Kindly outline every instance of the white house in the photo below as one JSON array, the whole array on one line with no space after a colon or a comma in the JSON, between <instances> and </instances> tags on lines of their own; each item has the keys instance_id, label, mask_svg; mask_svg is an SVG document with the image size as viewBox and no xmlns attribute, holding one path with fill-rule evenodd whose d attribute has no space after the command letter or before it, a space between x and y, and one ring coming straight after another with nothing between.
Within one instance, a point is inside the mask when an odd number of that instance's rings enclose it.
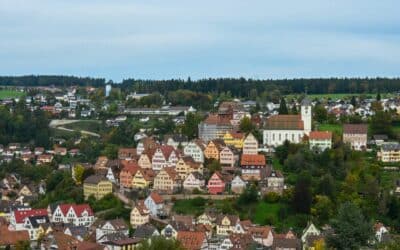
<instances>
[{"instance_id":1,"label":"white house","mask_svg":"<svg viewBox=\"0 0 400 250\"><path fill-rule=\"evenodd\" d=\"M305 245L307 241L307 237L312 236L317 236L321 235L321 231L311 222L309 222L307 226L303 231L301 238L302 243Z\"/></svg>"},{"instance_id":2,"label":"white house","mask_svg":"<svg viewBox=\"0 0 400 250\"><path fill-rule=\"evenodd\" d=\"M231 189L233 193L242 193L244 189L245 189L247 184L240 176L235 176L231 183Z\"/></svg>"},{"instance_id":3,"label":"white house","mask_svg":"<svg viewBox=\"0 0 400 250\"><path fill-rule=\"evenodd\" d=\"M246 137L244 141L243 142L243 154L251 155L255 155L258 154L258 142L256 138L255 138L253 134L249 133Z\"/></svg>"},{"instance_id":4,"label":"white house","mask_svg":"<svg viewBox=\"0 0 400 250\"><path fill-rule=\"evenodd\" d=\"M292 143L300 143L305 134L308 136L311 131L312 127L312 108L311 101L306 98L301 103L301 115L273 115L269 117L266 121L265 127L263 133L263 143L268 146L273 146L275 147L283 144L287 140Z\"/></svg>"},{"instance_id":5,"label":"white house","mask_svg":"<svg viewBox=\"0 0 400 250\"><path fill-rule=\"evenodd\" d=\"M24 219L24 226L23 224L24 229L28 231L29 235L31 241L35 241L38 240L41 235L41 227L40 229L41 224L45 224L49 223L49 219L47 215L41 215L37 216L33 216L27 217Z\"/></svg>"},{"instance_id":6,"label":"white house","mask_svg":"<svg viewBox=\"0 0 400 250\"><path fill-rule=\"evenodd\" d=\"M194 160L196 162L204 163L204 154L203 152L205 148L205 146L201 141L197 140L196 140L188 143L184 148L184 155L191 156Z\"/></svg>"},{"instance_id":7,"label":"white house","mask_svg":"<svg viewBox=\"0 0 400 250\"><path fill-rule=\"evenodd\" d=\"M144 203L147 208L152 216L157 216L164 208L164 201L162 197L157 193L156 192L152 192L145 200Z\"/></svg>"},{"instance_id":8,"label":"white house","mask_svg":"<svg viewBox=\"0 0 400 250\"><path fill-rule=\"evenodd\" d=\"M309 145L310 149L316 149L319 151L323 151L327 149L331 149L332 145L332 132L326 131L311 131L309 135Z\"/></svg>"},{"instance_id":9,"label":"white house","mask_svg":"<svg viewBox=\"0 0 400 250\"><path fill-rule=\"evenodd\" d=\"M178 153L172 146L166 145L164 145L157 148L152 158L152 169L156 171L160 171L162 169L166 167L175 167L177 162L178 162Z\"/></svg>"},{"instance_id":10,"label":"white house","mask_svg":"<svg viewBox=\"0 0 400 250\"><path fill-rule=\"evenodd\" d=\"M76 226L82 226L89 227L93 223L95 218L93 212L91 208L88 204L78 204L80 205L72 204L62 204L58 205L53 211L50 207L50 215L49 215L51 222L54 222L70 223Z\"/></svg>"},{"instance_id":11,"label":"white house","mask_svg":"<svg viewBox=\"0 0 400 250\"><path fill-rule=\"evenodd\" d=\"M205 182L204 178L200 173L196 172L191 172L184 181L183 184L183 188L186 190L191 190L198 189L200 190L204 188L205 186Z\"/></svg>"},{"instance_id":12,"label":"white house","mask_svg":"<svg viewBox=\"0 0 400 250\"><path fill-rule=\"evenodd\" d=\"M123 219L113 219L115 220L111 220L105 221L96 227L96 241L99 241L105 235L113 234L118 233L128 236L129 234L129 228L128 226Z\"/></svg>"}]
</instances>

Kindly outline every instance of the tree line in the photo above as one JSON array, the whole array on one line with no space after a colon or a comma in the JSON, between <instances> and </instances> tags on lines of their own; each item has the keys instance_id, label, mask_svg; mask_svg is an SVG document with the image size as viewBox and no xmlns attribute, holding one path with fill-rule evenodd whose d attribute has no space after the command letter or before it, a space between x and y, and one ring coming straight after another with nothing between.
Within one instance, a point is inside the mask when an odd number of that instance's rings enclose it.
<instances>
[{"instance_id":1,"label":"tree line","mask_svg":"<svg viewBox=\"0 0 400 250\"><path fill-rule=\"evenodd\" d=\"M189 90L201 93L212 93L219 94L228 93L235 97L248 97L255 93L260 93L267 91L279 90L281 94L298 93L303 93L307 92L311 94L350 93L393 92L400 90L400 78L317 78L309 79L305 78L293 79L282 79L278 80L268 79L224 78L211 78L192 81L189 77L188 79L152 80L126 79L119 83L114 83L114 86L119 87L125 91L135 91L145 93L159 92L160 94L165 95L172 91L183 90ZM51 86L51 85L63 87L72 86L88 86L99 87L104 86L107 82L113 84L112 80L108 82L103 78L77 77L73 76L27 75L29 76L0 76L0 85L17 86Z\"/></svg>"}]
</instances>

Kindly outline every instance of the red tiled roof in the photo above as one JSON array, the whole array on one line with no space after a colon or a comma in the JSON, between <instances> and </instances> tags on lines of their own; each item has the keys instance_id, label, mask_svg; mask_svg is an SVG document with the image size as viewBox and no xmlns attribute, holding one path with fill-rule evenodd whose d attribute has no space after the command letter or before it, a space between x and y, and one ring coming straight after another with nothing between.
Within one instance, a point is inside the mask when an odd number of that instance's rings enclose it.
<instances>
[{"instance_id":1,"label":"red tiled roof","mask_svg":"<svg viewBox=\"0 0 400 250\"><path fill-rule=\"evenodd\" d=\"M348 134L367 134L368 129L368 125L366 124L344 124L343 127L343 133Z\"/></svg>"},{"instance_id":2,"label":"red tiled roof","mask_svg":"<svg viewBox=\"0 0 400 250\"><path fill-rule=\"evenodd\" d=\"M3 225L1 226L0 227L0 245L4 246L7 245L14 245L19 241L29 241L29 235L28 231L25 230L21 231L10 231L7 226L8 225Z\"/></svg>"},{"instance_id":3,"label":"red tiled roof","mask_svg":"<svg viewBox=\"0 0 400 250\"><path fill-rule=\"evenodd\" d=\"M332 138L332 132L328 131L311 131L309 137L309 139L318 140L331 140Z\"/></svg>"},{"instance_id":4,"label":"red tiled roof","mask_svg":"<svg viewBox=\"0 0 400 250\"><path fill-rule=\"evenodd\" d=\"M136 173L140 168L136 162L131 162L133 163L128 164L127 163L121 171L122 172L129 172L132 176L136 174Z\"/></svg>"},{"instance_id":5,"label":"red tiled roof","mask_svg":"<svg viewBox=\"0 0 400 250\"><path fill-rule=\"evenodd\" d=\"M59 205L60 209L65 217L66 215L70 209L72 206L72 208L77 216L80 217L81 217L83 212L86 211L88 212L89 216L93 216L93 212L91 208L88 204L78 204L80 205L72 204L63 204Z\"/></svg>"},{"instance_id":6,"label":"red tiled roof","mask_svg":"<svg viewBox=\"0 0 400 250\"><path fill-rule=\"evenodd\" d=\"M243 139L245 135L244 133L236 132L232 131L228 133L235 139Z\"/></svg>"},{"instance_id":7,"label":"red tiled roof","mask_svg":"<svg viewBox=\"0 0 400 250\"><path fill-rule=\"evenodd\" d=\"M164 145L160 146L160 149L164 156L166 160L168 160L172 152L175 151L174 147L169 145Z\"/></svg>"},{"instance_id":8,"label":"red tiled roof","mask_svg":"<svg viewBox=\"0 0 400 250\"><path fill-rule=\"evenodd\" d=\"M274 115L269 117L266 121L266 129L267 129L274 130L272 129L281 130L302 130L304 129L304 125L300 115Z\"/></svg>"},{"instance_id":9,"label":"red tiled roof","mask_svg":"<svg viewBox=\"0 0 400 250\"><path fill-rule=\"evenodd\" d=\"M243 154L241 158L241 165L255 165L259 166L262 165L266 165L266 163L265 156L260 154L256 155L253 155Z\"/></svg>"},{"instance_id":10,"label":"red tiled roof","mask_svg":"<svg viewBox=\"0 0 400 250\"><path fill-rule=\"evenodd\" d=\"M170 167L166 167L162 169L166 171L165 172L169 175L172 180L176 180L179 177L178 174L174 168Z\"/></svg>"},{"instance_id":11,"label":"red tiled roof","mask_svg":"<svg viewBox=\"0 0 400 250\"><path fill-rule=\"evenodd\" d=\"M177 238L177 240L181 242L184 248L190 250L200 250L205 239L206 239L206 235L204 232L190 231L178 231Z\"/></svg>"},{"instance_id":12,"label":"red tiled roof","mask_svg":"<svg viewBox=\"0 0 400 250\"><path fill-rule=\"evenodd\" d=\"M230 119L229 118L221 117L215 114L210 114L203 123L210 124L227 125L231 125Z\"/></svg>"},{"instance_id":13,"label":"red tiled roof","mask_svg":"<svg viewBox=\"0 0 400 250\"><path fill-rule=\"evenodd\" d=\"M157 193L156 192L152 192L150 195L150 196L152 199L156 204L160 204L164 202L163 198Z\"/></svg>"},{"instance_id":14,"label":"red tiled roof","mask_svg":"<svg viewBox=\"0 0 400 250\"><path fill-rule=\"evenodd\" d=\"M33 209L29 210L20 210L14 211L14 216L17 224L23 223L24 219L28 217L35 216L41 216L48 215L47 209Z\"/></svg>"}]
</instances>

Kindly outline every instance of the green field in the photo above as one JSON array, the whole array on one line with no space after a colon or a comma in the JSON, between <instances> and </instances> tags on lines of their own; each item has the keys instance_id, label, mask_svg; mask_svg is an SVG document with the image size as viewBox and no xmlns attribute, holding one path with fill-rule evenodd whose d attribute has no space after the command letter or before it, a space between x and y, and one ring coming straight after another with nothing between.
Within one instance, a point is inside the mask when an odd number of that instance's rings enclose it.
<instances>
[{"instance_id":1,"label":"green field","mask_svg":"<svg viewBox=\"0 0 400 250\"><path fill-rule=\"evenodd\" d=\"M342 133L342 125L338 124L319 124L318 126L318 130L321 131L330 131L339 135L343 134Z\"/></svg>"},{"instance_id":2,"label":"green field","mask_svg":"<svg viewBox=\"0 0 400 250\"><path fill-rule=\"evenodd\" d=\"M0 90L0 99L16 98L19 97L25 96L25 93L23 92L12 90Z\"/></svg>"}]
</instances>

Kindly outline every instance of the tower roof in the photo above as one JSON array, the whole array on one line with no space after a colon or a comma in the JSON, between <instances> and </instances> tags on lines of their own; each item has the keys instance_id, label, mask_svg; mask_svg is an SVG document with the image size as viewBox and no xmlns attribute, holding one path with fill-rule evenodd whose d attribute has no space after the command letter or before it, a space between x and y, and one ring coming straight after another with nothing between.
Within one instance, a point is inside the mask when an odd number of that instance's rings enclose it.
<instances>
[{"instance_id":1,"label":"tower roof","mask_svg":"<svg viewBox=\"0 0 400 250\"><path fill-rule=\"evenodd\" d=\"M311 106L311 101L307 96L305 97L304 98L301 103L301 106Z\"/></svg>"}]
</instances>

